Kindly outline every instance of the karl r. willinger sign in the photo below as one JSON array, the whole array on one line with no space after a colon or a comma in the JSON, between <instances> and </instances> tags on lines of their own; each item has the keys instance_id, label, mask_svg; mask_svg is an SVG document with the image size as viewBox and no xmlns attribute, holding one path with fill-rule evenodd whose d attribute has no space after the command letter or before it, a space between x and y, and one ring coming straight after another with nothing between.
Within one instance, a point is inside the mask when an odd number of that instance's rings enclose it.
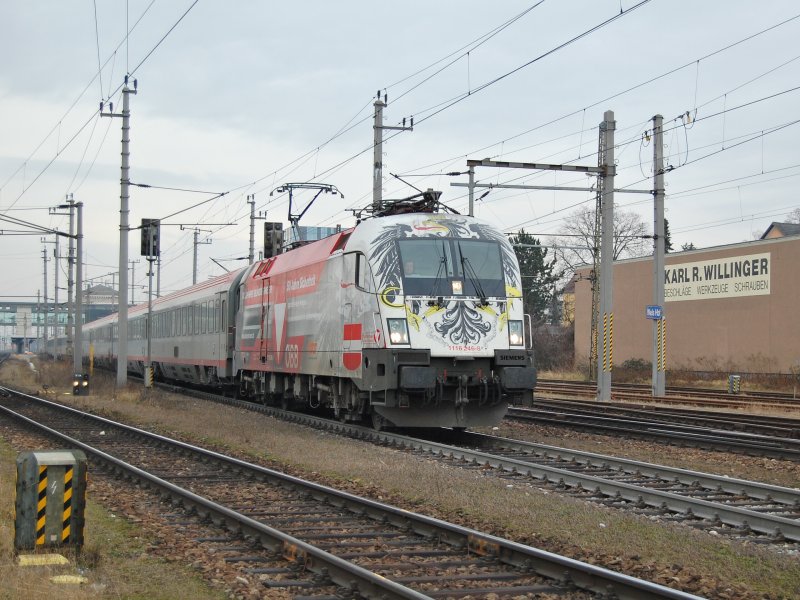
<instances>
[{"instance_id":1,"label":"karl r. willinger sign","mask_svg":"<svg viewBox=\"0 0 800 600\"><path fill-rule=\"evenodd\" d=\"M713 260L669 265L665 267L665 281L664 294L666 302L677 301L728 298L759 295L768 295L770 291L770 253L764 253Z\"/></svg>"}]
</instances>

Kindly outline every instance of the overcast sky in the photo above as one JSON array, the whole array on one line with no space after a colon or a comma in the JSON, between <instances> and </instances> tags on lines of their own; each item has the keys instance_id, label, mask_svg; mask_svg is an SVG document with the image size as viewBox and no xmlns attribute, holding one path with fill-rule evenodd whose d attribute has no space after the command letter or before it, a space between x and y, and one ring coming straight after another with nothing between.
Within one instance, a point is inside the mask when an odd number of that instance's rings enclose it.
<instances>
[{"instance_id":1,"label":"overcast sky","mask_svg":"<svg viewBox=\"0 0 800 600\"><path fill-rule=\"evenodd\" d=\"M162 293L192 284L192 233L179 223L201 228L198 280L224 272L211 258L233 269L246 263L227 260L247 255L249 239L247 195L255 194L257 209L276 221L288 222L286 196L269 193L283 182L317 181L336 185L346 197L320 196L301 225L352 225L351 209L370 203L372 190L372 106L377 89L389 94L384 123L392 125L414 115L414 131L394 135L384 145L384 198L403 197L416 192L389 174L396 173L417 187L443 190L442 201L466 213L466 190L449 184L468 180L442 174L465 169L467 158L596 165L597 127L607 109L616 113L617 187L650 188L653 147L645 135L653 115L663 114L668 165L666 209L675 248L689 242L705 247L751 240L800 205L796 189L800 168L799 132L800 80L800 9L795 2L724 1L652 0L561 49L561 45L637 5L628 0L336 2L197 1L14 1L0 2L0 214L67 231L67 218L47 213L70 193L85 205L85 277L110 284L118 266L121 120L98 116L101 100L121 108L120 90L126 71L138 80L138 94L131 97L131 182L226 195L165 220L162 230ZM579 206L594 206L590 193L493 189L478 205L475 214L510 232L522 228L547 240ZM0 221L0 296L35 296L44 287L41 234L8 235L25 228ZM138 226L142 218L162 218L211 198L213 194L135 188L131 188L130 225ZM585 177L481 168L475 176L479 182L578 186L592 183ZM652 224L652 197L618 193L617 209L635 211ZM145 301L146 262L135 264L136 301ZM139 260L139 232L130 234L130 259ZM53 262L48 264L48 295L53 296ZM67 285L62 260L59 287Z\"/></svg>"}]
</instances>

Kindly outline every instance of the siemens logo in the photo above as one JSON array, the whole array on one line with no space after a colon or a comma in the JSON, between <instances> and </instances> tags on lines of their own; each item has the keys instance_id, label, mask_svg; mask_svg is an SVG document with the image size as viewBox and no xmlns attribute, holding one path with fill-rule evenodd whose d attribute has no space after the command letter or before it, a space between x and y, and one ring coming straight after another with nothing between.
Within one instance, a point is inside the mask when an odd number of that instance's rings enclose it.
<instances>
[{"instance_id":1,"label":"siemens logo","mask_svg":"<svg viewBox=\"0 0 800 600\"><path fill-rule=\"evenodd\" d=\"M495 356L495 360L496 364L500 365L517 364L522 364L527 363L528 358L525 354L521 353L497 353Z\"/></svg>"}]
</instances>

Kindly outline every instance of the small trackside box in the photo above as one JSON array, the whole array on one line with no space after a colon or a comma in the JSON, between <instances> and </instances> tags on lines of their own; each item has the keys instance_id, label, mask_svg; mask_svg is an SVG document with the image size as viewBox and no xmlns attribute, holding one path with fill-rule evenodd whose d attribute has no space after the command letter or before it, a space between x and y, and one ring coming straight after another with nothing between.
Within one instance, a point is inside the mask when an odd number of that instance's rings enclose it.
<instances>
[{"instance_id":1,"label":"small trackside box","mask_svg":"<svg viewBox=\"0 0 800 600\"><path fill-rule=\"evenodd\" d=\"M80 548L84 541L87 469L87 461L84 452L75 450L59 450L55 451L24 451L19 454L16 461L17 471L15 510L15 550L31 550L39 548L71 546Z\"/></svg>"}]
</instances>

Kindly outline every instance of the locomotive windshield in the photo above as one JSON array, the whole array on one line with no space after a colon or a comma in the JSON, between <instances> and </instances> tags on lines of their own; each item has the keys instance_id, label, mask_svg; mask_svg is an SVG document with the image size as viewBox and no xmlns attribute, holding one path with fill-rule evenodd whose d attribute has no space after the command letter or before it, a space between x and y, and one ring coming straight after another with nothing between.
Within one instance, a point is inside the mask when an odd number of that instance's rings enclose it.
<instances>
[{"instance_id":1,"label":"locomotive windshield","mask_svg":"<svg viewBox=\"0 0 800 600\"><path fill-rule=\"evenodd\" d=\"M505 295L505 290L500 248L498 242L469 239L447 238L406 238L398 241L403 277L404 290L405 294L432 296L456 296L460 295L485 297L501 297Z\"/></svg>"}]
</instances>

